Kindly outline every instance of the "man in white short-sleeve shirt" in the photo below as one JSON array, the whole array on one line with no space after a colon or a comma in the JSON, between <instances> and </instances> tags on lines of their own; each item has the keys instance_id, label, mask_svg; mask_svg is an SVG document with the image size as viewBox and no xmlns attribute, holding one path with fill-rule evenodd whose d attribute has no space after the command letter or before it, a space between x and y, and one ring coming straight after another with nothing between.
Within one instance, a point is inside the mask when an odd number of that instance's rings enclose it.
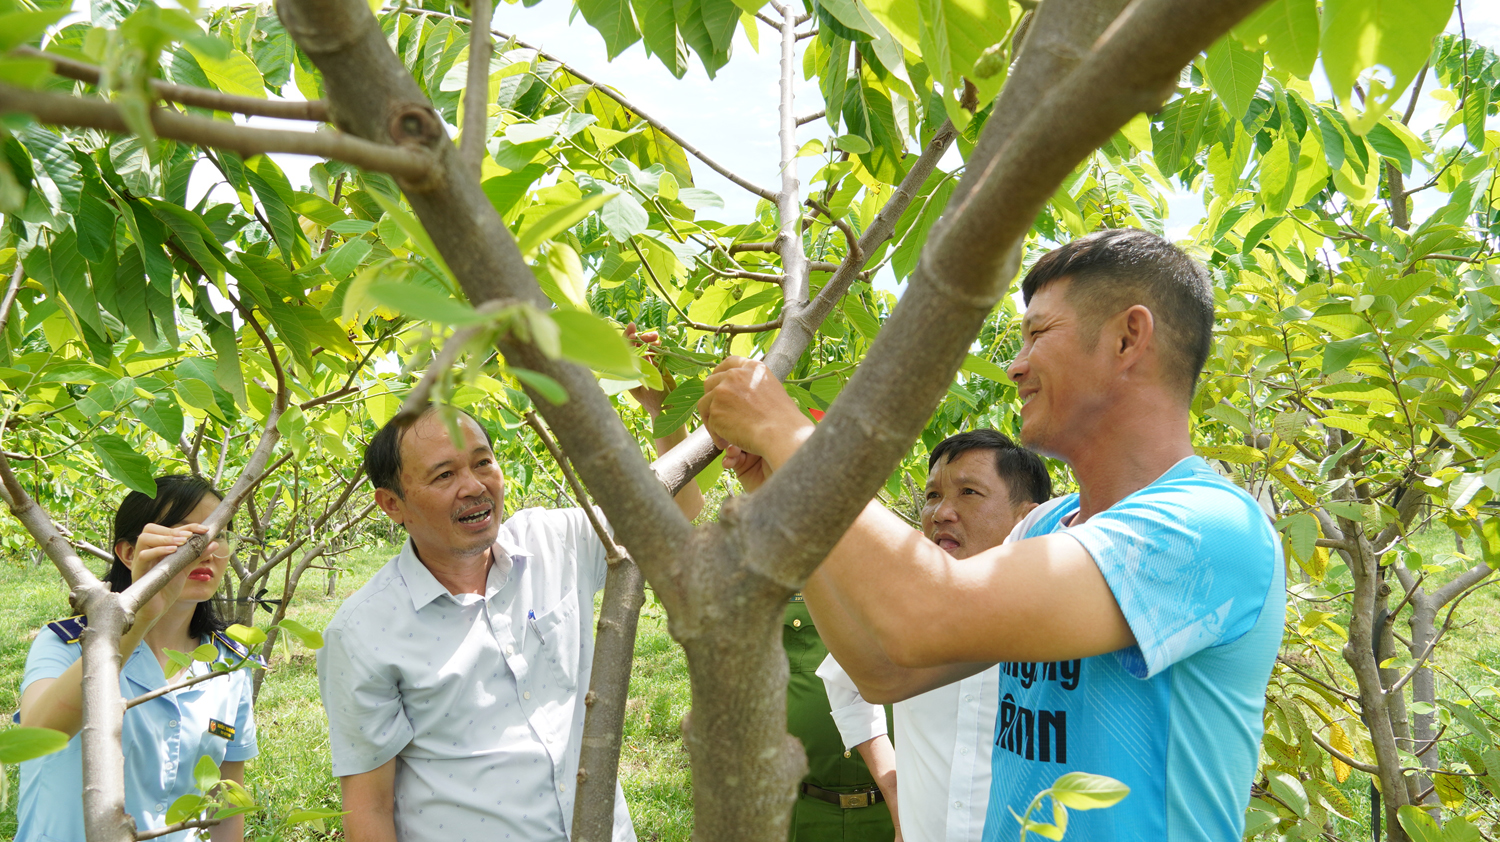
<instances>
[{"instance_id":1,"label":"man in white short-sleeve shirt","mask_svg":"<svg viewBox=\"0 0 1500 842\"><path fill-rule=\"evenodd\" d=\"M983 831L991 782L992 733L998 706L998 666L894 704L897 806L903 842L965 842L978 839ZM982 429L952 435L931 450L921 523L923 533L955 559L964 559L1008 540L1016 524L1051 497L1051 481L1042 459L994 430ZM886 734L885 717L865 714L866 709L882 710L864 700L854 682L830 654L819 668L833 709L832 714L848 749Z\"/></svg>"},{"instance_id":2,"label":"man in white short-sleeve shirt","mask_svg":"<svg viewBox=\"0 0 1500 842\"><path fill-rule=\"evenodd\" d=\"M606 551L582 510L523 510L501 525L504 480L486 431L462 412L455 420L463 441L455 442L435 409L406 424L388 423L371 441L364 459L379 507L409 533L401 553L344 603L326 629L318 660L321 695L329 717L333 771L342 784L346 838L352 842L485 842L508 839L565 841L570 834L584 710L578 696L588 688L593 654L593 595L605 585ZM622 793L617 786L613 839L624 842L635 838ZM694 483L677 500L687 515L694 516L703 503ZM659 452L674 442L658 440Z\"/></svg>"}]
</instances>

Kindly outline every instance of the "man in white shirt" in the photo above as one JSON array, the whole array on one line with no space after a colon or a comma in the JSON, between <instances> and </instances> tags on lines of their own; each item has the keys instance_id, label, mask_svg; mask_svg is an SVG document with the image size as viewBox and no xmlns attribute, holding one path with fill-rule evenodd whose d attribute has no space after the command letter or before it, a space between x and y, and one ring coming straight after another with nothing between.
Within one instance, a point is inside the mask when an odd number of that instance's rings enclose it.
<instances>
[{"instance_id":1,"label":"man in white shirt","mask_svg":"<svg viewBox=\"0 0 1500 842\"><path fill-rule=\"evenodd\" d=\"M318 660L321 695L329 717L333 771L342 785L345 837L351 842L485 842L504 839L567 842L570 830L585 707L578 696L588 688L593 654L593 595L604 586L607 553L582 510L524 509L502 525L504 480L487 433L472 417L459 413L457 441L436 410L430 409L410 424L389 423L370 441L364 463L381 509L409 533L401 553L344 603L328 626ZM616 791L614 842L632 842L635 837L622 794ZM686 514L695 516L703 501L691 482L677 500ZM674 442L658 440L659 453Z\"/></svg>"},{"instance_id":2,"label":"man in white shirt","mask_svg":"<svg viewBox=\"0 0 1500 842\"><path fill-rule=\"evenodd\" d=\"M983 831L991 781L992 730L997 716L999 665L895 704L895 774L901 835L904 842L968 842L979 839ZM994 430L982 429L953 435L931 450L921 523L924 535L957 559L964 559L1011 539L1014 526L1051 497L1051 481L1042 459ZM830 655L819 668L844 744L851 750L870 740L886 740L884 715L860 695L853 681Z\"/></svg>"}]
</instances>

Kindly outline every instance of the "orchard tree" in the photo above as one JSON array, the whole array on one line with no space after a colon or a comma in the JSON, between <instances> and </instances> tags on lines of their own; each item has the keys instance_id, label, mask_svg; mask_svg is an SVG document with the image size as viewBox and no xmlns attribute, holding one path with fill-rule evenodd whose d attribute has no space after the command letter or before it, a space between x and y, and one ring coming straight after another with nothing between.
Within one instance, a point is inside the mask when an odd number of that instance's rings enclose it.
<instances>
[{"instance_id":1,"label":"orchard tree","mask_svg":"<svg viewBox=\"0 0 1500 842\"><path fill-rule=\"evenodd\" d=\"M4 307L8 432L36 462L141 483L172 448L191 464L205 451L249 453L210 524L210 537L242 503L259 553L236 568L239 601L257 599L273 567L284 563L283 600L329 545L330 524L353 528L354 442L398 411L409 373L424 372L408 403L427 395L476 411L514 454L535 434L586 487L616 527L577 792L576 839L608 839L611 798L642 576L650 582L689 661L694 707L683 729L696 781L696 828L703 838L781 840L805 758L785 729L786 666L776 629L781 608L871 496L910 487L914 439L983 420L1008 427L1014 415L1001 367L1017 343L1008 289L1026 253L1111 224L1160 228L1171 176L1213 198L1200 246L1220 278L1226 311L1255 313L1230 329L1199 400L1206 453L1280 481L1349 430L1329 419L1356 416L1345 393L1305 381L1378 366L1353 354L1325 374L1330 345L1308 332L1277 361L1263 333L1281 328L1267 302L1349 294L1370 325L1345 337L1379 345L1412 298L1470 281L1435 282L1403 298L1358 287L1383 259L1406 267L1414 159L1468 205L1436 252L1483 263L1488 233L1476 237L1484 136L1493 70L1449 57L1433 66L1466 128L1477 120L1482 146L1459 170L1387 113L1420 73L1454 4L1424 0L1378 18L1354 0L1237 0L1049 0L1039 3L779 2L592 0L578 4L613 56L639 42L679 77L694 58L711 74L728 62L736 31L780 48L778 185L762 186L727 169L614 89L491 27L491 2L475 0L467 16L434 2L375 10L358 0L281 0L275 6L195 10L99 3L91 21L49 31L68 9L12 4L6 15L0 110L9 115L0 179L13 272ZM728 352L763 355L804 407L828 411L815 436L760 494L727 500L716 522L688 524L670 497L716 458L703 432L649 467L639 441L688 424L706 370ZM134 609L199 552L195 541L123 595L108 594L10 466L0 461L8 505L65 575L90 623L86 646L85 809L92 839L137 839L123 808L117 642ZM1276 510L1293 549L1308 550L1306 518L1327 497L1374 503L1396 476L1443 486L1483 461L1415 462L1453 451L1426 440L1403 466L1375 454L1400 432L1358 450L1340 437L1328 492ZM1309 828L1311 768L1269 768L1262 810L1274 823ZM1283 368L1303 378L1307 430L1260 441ZM690 156L761 199L752 220L713 221L720 198L694 185ZM1368 763L1386 793L1406 786L1376 717ZM1311 542L1355 554L1364 520L1325 506L1334 523ZM672 389L655 423L614 395L641 383ZM234 196L187 205L187 177L209 165ZM294 190L269 152L318 155L308 190ZM247 128L223 115L266 115L332 125L315 133ZM1376 560L1414 524L1399 505L1367 540ZM1443 424L1458 431L1480 425L1488 381L1461 380L1474 399ZM663 333L651 365L619 337L627 321ZM1398 381L1433 347L1385 339ZM908 282L900 305L869 282L885 266ZM1306 79L1320 57L1336 101L1318 103ZM817 79L822 101L796 112L797 74ZM1405 687L1358 680L1356 696L1383 703ZM1374 583L1356 579L1352 641ZM796 128L821 116L830 133L801 145ZM394 352L407 364L401 375L371 370ZM949 173L937 166L952 146L965 163ZM212 823L216 809L201 805L185 822ZM798 176L803 156L817 163L807 190ZM1394 816L1422 792L1387 799ZM1466 332L1492 330L1492 306Z\"/></svg>"}]
</instances>

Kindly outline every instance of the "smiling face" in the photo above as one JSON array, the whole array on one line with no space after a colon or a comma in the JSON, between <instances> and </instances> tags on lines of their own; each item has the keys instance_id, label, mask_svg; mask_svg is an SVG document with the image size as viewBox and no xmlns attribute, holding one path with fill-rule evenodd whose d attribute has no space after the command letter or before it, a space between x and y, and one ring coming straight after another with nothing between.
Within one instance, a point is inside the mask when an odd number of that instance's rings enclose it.
<instances>
[{"instance_id":1,"label":"smiling face","mask_svg":"<svg viewBox=\"0 0 1500 842\"><path fill-rule=\"evenodd\" d=\"M1105 415L1104 408L1110 403L1109 344L1099 341L1100 333L1085 322L1067 298L1069 280L1063 279L1051 283L1034 293L1022 321L1023 346L1007 371L1017 386L1022 405L1020 416L1022 421L1021 442L1033 450L1066 459L1076 443L1089 441L1091 427Z\"/></svg>"},{"instance_id":2,"label":"smiling face","mask_svg":"<svg viewBox=\"0 0 1500 842\"><path fill-rule=\"evenodd\" d=\"M954 558L964 559L1002 543L1017 522L1034 504L1012 504L1009 485L996 471L996 454L993 450L979 448L963 452L932 467L926 484L926 501L921 516L922 532Z\"/></svg>"},{"instance_id":3,"label":"smiling face","mask_svg":"<svg viewBox=\"0 0 1500 842\"><path fill-rule=\"evenodd\" d=\"M376 502L393 520L405 527L420 558L432 560L440 556L463 558L487 552L497 538L503 501L504 480L496 459L479 424L461 413L457 423L463 440L454 443L437 412L428 412L407 429L400 443L401 465L400 480L403 496L389 489L376 489Z\"/></svg>"}]
</instances>

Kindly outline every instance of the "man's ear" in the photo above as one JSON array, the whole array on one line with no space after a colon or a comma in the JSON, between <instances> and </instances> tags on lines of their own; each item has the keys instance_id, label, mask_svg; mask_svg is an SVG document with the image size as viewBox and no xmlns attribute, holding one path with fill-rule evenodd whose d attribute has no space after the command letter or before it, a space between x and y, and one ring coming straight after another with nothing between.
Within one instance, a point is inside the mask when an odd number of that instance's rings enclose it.
<instances>
[{"instance_id":1,"label":"man's ear","mask_svg":"<svg viewBox=\"0 0 1500 842\"><path fill-rule=\"evenodd\" d=\"M378 487L375 491L375 501L379 507L391 520L399 525L404 525L404 501L393 490Z\"/></svg>"},{"instance_id":2,"label":"man's ear","mask_svg":"<svg viewBox=\"0 0 1500 842\"><path fill-rule=\"evenodd\" d=\"M1116 352L1124 362L1133 363L1138 360L1145 349L1154 345L1154 316L1146 306L1137 304L1124 311L1115 318L1115 330Z\"/></svg>"},{"instance_id":3,"label":"man's ear","mask_svg":"<svg viewBox=\"0 0 1500 842\"><path fill-rule=\"evenodd\" d=\"M1023 519L1038 507L1038 503L1031 501L1026 501L1016 507L1016 515L1015 520L1018 522Z\"/></svg>"}]
</instances>

